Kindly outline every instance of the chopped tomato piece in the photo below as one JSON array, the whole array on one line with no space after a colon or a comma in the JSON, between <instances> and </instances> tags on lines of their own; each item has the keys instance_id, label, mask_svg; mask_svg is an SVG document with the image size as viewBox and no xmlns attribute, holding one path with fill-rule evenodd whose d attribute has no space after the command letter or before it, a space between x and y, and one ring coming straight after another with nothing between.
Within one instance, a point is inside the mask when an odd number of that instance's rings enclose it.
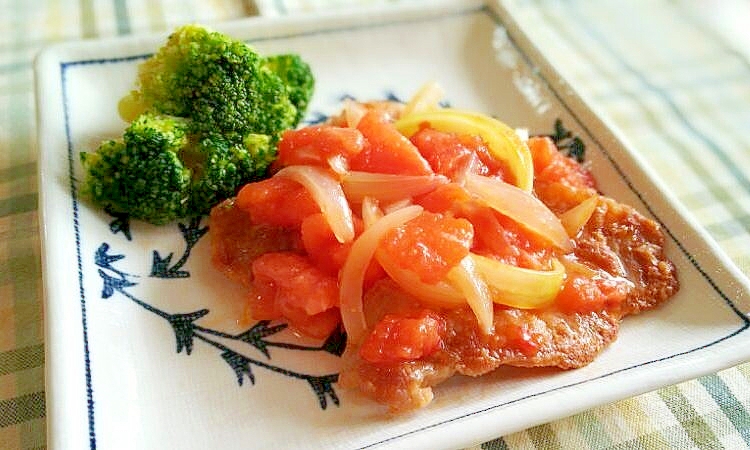
<instances>
[{"instance_id":1,"label":"chopped tomato piece","mask_svg":"<svg viewBox=\"0 0 750 450\"><path fill-rule=\"evenodd\" d=\"M444 175L453 180L457 180L466 173L472 173L487 176L498 176L504 179L509 177L506 165L492 156L486 144L479 136L475 136L439 131L425 126L412 136L411 140L428 162L434 172Z\"/></svg>"},{"instance_id":2,"label":"chopped tomato piece","mask_svg":"<svg viewBox=\"0 0 750 450\"><path fill-rule=\"evenodd\" d=\"M539 173L551 163L553 159L559 151L554 142L550 137L544 136L533 136L528 139L527 144L531 153L535 174Z\"/></svg>"},{"instance_id":3,"label":"chopped tomato piece","mask_svg":"<svg viewBox=\"0 0 750 450\"><path fill-rule=\"evenodd\" d=\"M471 202L471 196L467 190L458 184L454 183L451 183L436 187L438 188L416 200L416 203L422 206L428 211L436 213L455 213L459 211L458 205L462 205Z\"/></svg>"},{"instance_id":4,"label":"chopped tomato piece","mask_svg":"<svg viewBox=\"0 0 750 450\"><path fill-rule=\"evenodd\" d=\"M404 315L386 315L377 323L372 331L365 339L359 351L361 357L366 361L373 363L391 363L414 360L429 356L441 347L443 329L445 325L443 319L435 313L429 310L422 310L415 313Z\"/></svg>"},{"instance_id":5,"label":"chopped tomato piece","mask_svg":"<svg viewBox=\"0 0 750 450\"><path fill-rule=\"evenodd\" d=\"M318 213L309 216L302 221L301 229L302 242L307 254L317 267L330 274L336 275L343 265L351 247L351 242L347 243L341 243L337 240L326 219L322 213ZM362 230L362 224L361 219L355 218L355 224L356 234L360 234Z\"/></svg>"},{"instance_id":6,"label":"chopped tomato piece","mask_svg":"<svg viewBox=\"0 0 750 450\"><path fill-rule=\"evenodd\" d=\"M535 270L547 270L551 261L552 251L544 240L529 232L515 221L488 208L467 208L464 213L474 226L476 235L474 251L478 253L488 255L504 263Z\"/></svg>"},{"instance_id":7,"label":"chopped tomato piece","mask_svg":"<svg viewBox=\"0 0 750 450\"><path fill-rule=\"evenodd\" d=\"M303 311L288 305L282 305L281 310L282 314L286 318L291 329L306 336L319 339L323 339L329 336L339 325L341 321L341 317L339 309L335 307L314 315L308 315Z\"/></svg>"},{"instance_id":8,"label":"chopped tomato piece","mask_svg":"<svg viewBox=\"0 0 750 450\"><path fill-rule=\"evenodd\" d=\"M467 134L461 134L458 138L464 146L472 150L478 157L485 167L487 172L486 176L498 177L511 184L516 184L515 178L507 162L499 159L494 156L485 142L481 137ZM474 172L481 175L483 173Z\"/></svg>"},{"instance_id":9,"label":"chopped tomato piece","mask_svg":"<svg viewBox=\"0 0 750 450\"><path fill-rule=\"evenodd\" d=\"M592 173L587 169L576 161L560 152L552 139L545 136L543 137L531 137L528 141L528 145L531 152L534 165L535 177L535 181L544 182L558 182L571 186L581 188L595 188L596 184Z\"/></svg>"},{"instance_id":10,"label":"chopped tomato piece","mask_svg":"<svg viewBox=\"0 0 750 450\"><path fill-rule=\"evenodd\" d=\"M274 283L270 280L255 279L259 281L252 284L248 293L249 309L249 314L253 320L274 320L281 319L283 316L276 304L276 288Z\"/></svg>"},{"instance_id":11,"label":"chopped tomato piece","mask_svg":"<svg viewBox=\"0 0 750 450\"><path fill-rule=\"evenodd\" d=\"M623 279L596 276L590 277L577 274L569 275L555 301L560 309L567 312L586 312L610 310L619 311L621 305L630 291L630 283Z\"/></svg>"},{"instance_id":12,"label":"chopped tomato piece","mask_svg":"<svg viewBox=\"0 0 750 450\"><path fill-rule=\"evenodd\" d=\"M239 208L248 212L254 223L261 223L285 227L298 227L307 216L320 212L320 208L306 189L297 182L281 177L273 177L265 180L247 184L238 193L236 203Z\"/></svg>"},{"instance_id":13,"label":"chopped tomato piece","mask_svg":"<svg viewBox=\"0 0 750 450\"><path fill-rule=\"evenodd\" d=\"M336 279L320 271L305 257L294 253L284 252L267 253L254 261L252 267L254 279L249 298L250 313L255 320L265 320L286 319L290 327L301 333L314 338L326 338L340 323L340 313L338 307L338 291Z\"/></svg>"},{"instance_id":14,"label":"chopped tomato piece","mask_svg":"<svg viewBox=\"0 0 750 450\"><path fill-rule=\"evenodd\" d=\"M364 137L359 130L352 128L338 127L327 125L320 125L285 131L278 145L278 156L276 164L283 166L303 164L320 165L327 165L327 161L330 157L340 155L347 159L361 152L365 143Z\"/></svg>"},{"instance_id":15,"label":"chopped tomato piece","mask_svg":"<svg viewBox=\"0 0 750 450\"><path fill-rule=\"evenodd\" d=\"M470 172L486 175L487 169L472 149L464 146L458 136L452 133L443 132L428 128L423 128L411 137L411 141L419 150L422 155L428 162L435 173L442 174L453 180L459 179L463 175Z\"/></svg>"},{"instance_id":16,"label":"chopped tomato piece","mask_svg":"<svg viewBox=\"0 0 750 450\"><path fill-rule=\"evenodd\" d=\"M303 311L308 315L314 315L332 308L338 305L338 291L337 280L316 267L309 259L301 255L289 252L274 252L265 254L253 261L252 268L255 286L267 285L261 287L258 292L262 295L274 295L276 305L282 313L285 308L292 307Z\"/></svg>"},{"instance_id":17,"label":"chopped tomato piece","mask_svg":"<svg viewBox=\"0 0 750 450\"><path fill-rule=\"evenodd\" d=\"M351 248L352 242L343 244L338 241L322 213L318 213L307 217L301 224L301 238L304 249L310 259L318 268L332 276L337 277L339 271L343 266ZM384 272L378 263L373 259L365 274L364 286L368 287L373 283L384 276ZM355 234L360 235L364 227L362 220L354 215Z\"/></svg>"},{"instance_id":18,"label":"chopped tomato piece","mask_svg":"<svg viewBox=\"0 0 750 450\"><path fill-rule=\"evenodd\" d=\"M550 264L553 251L544 240L529 232L522 226L513 220L472 199L469 193L458 184L450 183L437 188L432 192L417 200L426 210L438 213L442 212L459 218L463 218L469 221L473 227L474 235L471 251L496 259L505 263L535 270L548 270Z\"/></svg>"},{"instance_id":19,"label":"chopped tomato piece","mask_svg":"<svg viewBox=\"0 0 750 450\"><path fill-rule=\"evenodd\" d=\"M539 349L538 337L529 331L527 324L510 323L505 323L501 326L496 323L495 334L506 337L506 342L504 346L509 349L518 351L527 356L533 356L537 354Z\"/></svg>"},{"instance_id":20,"label":"chopped tomato piece","mask_svg":"<svg viewBox=\"0 0 750 450\"><path fill-rule=\"evenodd\" d=\"M560 152L550 137L532 137L528 141L534 163L535 178L534 185L535 194L554 212L558 214L568 210L597 193L595 181L591 172L584 166Z\"/></svg>"},{"instance_id":21,"label":"chopped tomato piece","mask_svg":"<svg viewBox=\"0 0 750 450\"><path fill-rule=\"evenodd\" d=\"M422 157L416 147L398 131L385 113L371 109L362 118L356 127L364 136L367 142L363 150L350 160L350 169L360 171L407 175L428 175L433 173L428 162Z\"/></svg>"},{"instance_id":22,"label":"chopped tomato piece","mask_svg":"<svg viewBox=\"0 0 750 450\"><path fill-rule=\"evenodd\" d=\"M466 220L428 212L424 212L414 219L399 227L395 228L387 233L381 242L380 247L388 258L396 262L400 267L414 271L426 283L436 283L444 278L448 271L460 262L469 252L473 239L474 231L470 222Z\"/></svg>"}]
</instances>

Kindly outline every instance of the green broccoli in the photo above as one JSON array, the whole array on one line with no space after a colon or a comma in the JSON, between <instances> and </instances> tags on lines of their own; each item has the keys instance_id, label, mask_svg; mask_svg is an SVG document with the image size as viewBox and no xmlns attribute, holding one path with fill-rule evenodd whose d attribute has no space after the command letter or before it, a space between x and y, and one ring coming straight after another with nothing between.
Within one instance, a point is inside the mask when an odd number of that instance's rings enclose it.
<instances>
[{"instance_id":1,"label":"green broccoli","mask_svg":"<svg viewBox=\"0 0 750 450\"><path fill-rule=\"evenodd\" d=\"M162 224L178 218L206 214L213 205L234 194L243 184L263 177L276 155L276 144L284 130L295 127L302 118L313 93L314 79L309 65L296 55L261 56L245 43L196 25L188 25L176 29L157 53L139 65L137 88L121 100L118 106L121 117L131 123L120 141L106 141L95 153L81 153L81 161L86 173L80 192L91 201L112 211L157 224Z\"/></svg>"},{"instance_id":2,"label":"green broccoli","mask_svg":"<svg viewBox=\"0 0 750 450\"><path fill-rule=\"evenodd\" d=\"M295 120L300 121L303 117L305 111L314 89L314 78L308 64L298 54L283 54L281 55L274 55L265 59L265 65L269 68L286 83L289 89L289 97L292 103L297 108L297 116Z\"/></svg>"},{"instance_id":3,"label":"green broccoli","mask_svg":"<svg viewBox=\"0 0 750 450\"><path fill-rule=\"evenodd\" d=\"M177 218L208 213L213 205L234 194L239 186L247 180L253 178L260 167L266 168L276 155L268 135L248 135L242 143L236 143L217 133L208 134L195 141L187 133L189 120L167 115L157 115L147 112L142 114L126 128L122 141L105 141L95 153L81 153L81 161L86 173L81 194L108 210L116 212L127 212L131 217L148 221L157 225L167 223Z\"/></svg>"},{"instance_id":4,"label":"green broccoli","mask_svg":"<svg viewBox=\"0 0 750 450\"><path fill-rule=\"evenodd\" d=\"M250 133L273 135L296 125L299 111L291 101L286 81L263 63L265 59L244 43L196 25L188 25L180 28L170 35L166 44L153 56L139 66L138 81L141 89L133 94L142 104L142 110L155 110L165 114L189 118L193 120L194 131L237 135L241 138ZM306 71L311 78L309 67L300 64L300 71ZM305 92L308 100L312 89Z\"/></svg>"},{"instance_id":5,"label":"green broccoli","mask_svg":"<svg viewBox=\"0 0 750 450\"><path fill-rule=\"evenodd\" d=\"M81 191L82 196L88 198L94 203L114 212L126 212L133 217L146 220L156 224L162 224L186 215L190 191L192 172L182 161L179 154L188 144L186 120L169 116L159 116L144 112L126 130L122 140L104 142L95 153L81 153L80 157L85 173Z\"/></svg>"},{"instance_id":6,"label":"green broccoli","mask_svg":"<svg viewBox=\"0 0 750 450\"><path fill-rule=\"evenodd\" d=\"M241 144L235 143L218 134L214 133L204 137L190 149L190 155L189 159L193 161L193 180L189 208L192 211L208 212L212 206L235 194L237 189L262 167L263 171L275 158L275 150L268 135L248 135Z\"/></svg>"}]
</instances>

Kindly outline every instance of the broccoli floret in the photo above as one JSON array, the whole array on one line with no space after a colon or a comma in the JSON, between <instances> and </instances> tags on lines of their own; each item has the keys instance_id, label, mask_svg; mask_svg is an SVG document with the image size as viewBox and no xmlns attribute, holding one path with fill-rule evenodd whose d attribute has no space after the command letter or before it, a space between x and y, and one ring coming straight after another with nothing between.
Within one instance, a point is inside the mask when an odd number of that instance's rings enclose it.
<instances>
[{"instance_id":1,"label":"broccoli floret","mask_svg":"<svg viewBox=\"0 0 750 450\"><path fill-rule=\"evenodd\" d=\"M101 144L95 153L80 153L80 159L85 172L81 194L97 204L112 212L127 213L134 218L143 219L156 224L162 224L186 215L192 175L191 170L184 165L179 155L188 142L186 121L175 117L154 115L147 113L142 115L131 124L120 141L107 141Z\"/></svg>"},{"instance_id":2,"label":"broccoli floret","mask_svg":"<svg viewBox=\"0 0 750 450\"><path fill-rule=\"evenodd\" d=\"M314 90L314 77L310 67L298 54L283 54L267 57L265 62L267 67L283 80L288 87L290 100L297 110L297 115L296 120L299 122L303 117Z\"/></svg>"},{"instance_id":3,"label":"broccoli floret","mask_svg":"<svg viewBox=\"0 0 750 450\"><path fill-rule=\"evenodd\" d=\"M143 113L125 131L122 141L105 141L95 153L81 153L80 158L86 172L82 194L111 212L128 213L131 217L148 221L158 225L186 216L195 216L208 213L213 205L235 194L238 187L267 168L275 157L275 149L268 135L248 135L239 145L218 133L207 134L196 141L196 135L188 135L189 120L172 116Z\"/></svg>"},{"instance_id":4,"label":"broccoli floret","mask_svg":"<svg viewBox=\"0 0 750 450\"><path fill-rule=\"evenodd\" d=\"M206 136L187 152L194 163L192 190L190 201L190 210L205 213L209 212L212 206L236 193L237 187L260 171L264 171L275 157L275 148L267 135L249 135L242 144L233 143L221 135L215 133Z\"/></svg>"},{"instance_id":5,"label":"broccoli floret","mask_svg":"<svg viewBox=\"0 0 750 450\"><path fill-rule=\"evenodd\" d=\"M296 126L302 118L312 95L314 84L311 68L298 55L261 56L245 43L196 25L179 27L170 35L165 45L139 66L137 83L138 87L121 100L118 106L121 117L131 123L120 141L105 141L95 153L81 153L81 160L86 173L80 192L94 203L113 211L160 225L179 218L208 213L213 205L234 194L243 184L263 177L276 155L276 145L283 131Z\"/></svg>"},{"instance_id":6,"label":"broccoli floret","mask_svg":"<svg viewBox=\"0 0 750 450\"><path fill-rule=\"evenodd\" d=\"M180 28L170 35L166 44L153 56L139 66L138 81L141 89L137 94L145 109L192 119L196 132L220 132L241 138L250 133L274 135L297 124L298 110L292 102L285 81L264 64L265 59L245 43L196 25L188 25Z\"/></svg>"}]
</instances>

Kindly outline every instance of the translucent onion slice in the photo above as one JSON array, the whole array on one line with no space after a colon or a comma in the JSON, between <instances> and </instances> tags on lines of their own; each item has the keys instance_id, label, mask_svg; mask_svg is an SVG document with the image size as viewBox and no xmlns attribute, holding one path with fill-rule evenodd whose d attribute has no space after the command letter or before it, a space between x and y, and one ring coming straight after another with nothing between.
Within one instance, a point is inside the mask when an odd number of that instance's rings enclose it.
<instances>
[{"instance_id":1,"label":"translucent onion slice","mask_svg":"<svg viewBox=\"0 0 750 450\"><path fill-rule=\"evenodd\" d=\"M433 284L424 283L415 272L400 267L388 258L383 256L382 252L376 252L375 256L377 260L391 279L397 283L403 290L418 299L424 304L428 306L451 308L465 304L466 300L464 295L450 284L444 281Z\"/></svg>"},{"instance_id":2,"label":"translucent onion slice","mask_svg":"<svg viewBox=\"0 0 750 450\"><path fill-rule=\"evenodd\" d=\"M572 238L574 238L588 222L596 208L599 199L599 195L594 195L565 212L560 215L560 221L567 233Z\"/></svg>"},{"instance_id":3,"label":"translucent onion slice","mask_svg":"<svg viewBox=\"0 0 750 450\"><path fill-rule=\"evenodd\" d=\"M350 171L342 178L342 186L347 197L351 202L360 203L365 196L370 196L382 202L391 202L427 193L444 184L449 182L448 178L441 175L401 175Z\"/></svg>"},{"instance_id":4,"label":"translucent onion slice","mask_svg":"<svg viewBox=\"0 0 750 450\"><path fill-rule=\"evenodd\" d=\"M476 317L481 331L486 334L490 334L493 330L493 304L487 284L478 274L471 256L466 256L459 264L451 269L447 275L448 280L460 290Z\"/></svg>"},{"instance_id":5,"label":"translucent onion slice","mask_svg":"<svg viewBox=\"0 0 750 450\"><path fill-rule=\"evenodd\" d=\"M527 192L531 192L533 187L533 163L530 150L526 144L511 127L493 118L478 113L448 108L444 108L425 112L409 114L396 121L395 125L400 132L409 138L415 133L426 123L433 128L439 131L479 136L486 143L491 154L496 158L506 163L514 175L516 186Z\"/></svg>"},{"instance_id":6,"label":"translucent onion slice","mask_svg":"<svg viewBox=\"0 0 750 450\"><path fill-rule=\"evenodd\" d=\"M439 103L443 98L445 93L442 87L434 80L423 85L406 104L402 112L402 117L406 116L413 113L417 113L431 110L439 108Z\"/></svg>"},{"instance_id":7,"label":"translucent onion slice","mask_svg":"<svg viewBox=\"0 0 750 450\"><path fill-rule=\"evenodd\" d=\"M477 271L483 278L492 293L493 302L521 309L533 309L543 307L551 303L561 290L566 274L565 266L558 260L554 258L552 270L546 271L531 270L503 263L493 259L472 253L470 256L475 265Z\"/></svg>"},{"instance_id":8,"label":"translucent onion slice","mask_svg":"<svg viewBox=\"0 0 750 450\"><path fill-rule=\"evenodd\" d=\"M356 128L359 122L366 113L367 111L366 107L360 103L355 101L351 99L346 99L344 102L344 117L346 121L348 127L352 128Z\"/></svg>"},{"instance_id":9,"label":"translucent onion slice","mask_svg":"<svg viewBox=\"0 0 750 450\"><path fill-rule=\"evenodd\" d=\"M386 205L383 208L384 213L387 214L393 212L397 210L413 204L412 200L409 198L405 199L402 199Z\"/></svg>"},{"instance_id":10,"label":"translucent onion slice","mask_svg":"<svg viewBox=\"0 0 750 450\"><path fill-rule=\"evenodd\" d=\"M565 255L562 259L562 263L565 267L566 273L568 276L577 275L592 279L604 279L613 281L617 283L622 283L628 285L630 290L636 286L632 281L624 277L611 275L611 274L601 268L595 269L586 265L580 261L573 255ZM621 261L615 271L622 273L626 273Z\"/></svg>"},{"instance_id":11,"label":"translucent onion slice","mask_svg":"<svg viewBox=\"0 0 750 450\"><path fill-rule=\"evenodd\" d=\"M341 186L338 182L329 172L322 168L313 166L294 165L285 167L275 174L298 182L306 188L320 208L338 242L345 243L352 241L355 235L352 213Z\"/></svg>"},{"instance_id":12,"label":"translucent onion slice","mask_svg":"<svg viewBox=\"0 0 750 450\"><path fill-rule=\"evenodd\" d=\"M348 166L348 162L344 156L340 154L335 154L337 155L330 156L327 161L331 170L338 175L341 176L345 175L349 170Z\"/></svg>"},{"instance_id":13,"label":"translucent onion slice","mask_svg":"<svg viewBox=\"0 0 750 450\"><path fill-rule=\"evenodd\" d=\"M564 266L565 266L566 274L571 275L581 275L588 278L593 278L600 272L586 265L579 261L577 257L573 254L562 256L561 261Z\"/></svg>"},{"instance_id":14,"label":"translucent onion slice","mask_svg":"<svg viewBox=\"0 0 750 450\"><path fill-rule=\"evenodd\" d=\"M374 222L383 217L383 213L379 206L377 201L371 197L365 197L362 202L362 217L365 229L369 228Z\"/></svg>"},{"instance_id":15,"label":"translucent onion slice","mask_svg":"<svg viewBox=\"0 0 750 450\"><path fill-rule=\"evenodd\" d=\"M530 231L548 240L554 245L565 251L569 251L573 248L570 239L559 218L543 203L535 196L521 189L497 179L469 173L466 178L465 185L468 191L476 196L494 210L520 223Z\"/></svg>"},{"instance_id":16,"label":"translucent onion slice","mask_svg":"<svg viewBox=\"0 0 750 450\"><path fill-rule=\"evenodd\" d=\"M349 253L340 273L340 307L343 324L348 336L348 342L353 345L359 344L365 336L367 326L363 310L362 297L362 289L365 273L374 255L379 242L388 231L403 224L416 217L422 212L423 208L417 205L413 205L408 207L400 209L377 220L358 237L353 243Z\"/></svg>"}]
</instances>

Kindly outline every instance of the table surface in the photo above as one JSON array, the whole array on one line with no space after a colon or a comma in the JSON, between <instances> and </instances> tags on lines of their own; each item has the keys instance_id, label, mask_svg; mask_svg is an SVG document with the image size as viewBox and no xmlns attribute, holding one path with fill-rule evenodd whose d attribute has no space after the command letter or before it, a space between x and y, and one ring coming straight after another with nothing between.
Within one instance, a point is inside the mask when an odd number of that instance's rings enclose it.
<instances>
[{"instance_id":1,"label":"table surface","mask_svg":"<svg viewBox=\"0 0 750 450\"><path fill-rule=\"evenodd\" d=\"M664 0L602 1L571 0L560 2L510 0L503 2L567 80L580 91L586 101L617 128L656 171L669 190L687 208L745 275L750 274L750 31L750 2L745 0L699 1ZM45 448L44 339L40 243L37 208L37 149L32 64L35 54L45 45L66 40L164 31L184 22L211 23L254 15L280 16L368 4L393 4L394 0L217 0L99 1L39 0L32 8L23 0L0 1L0 135L0 449ZM716 373L591 410L482 444L481 449L553 448L750 448L750 362ZM716 162L709 166L701 163L706 157Z\"/></svg>"}]
</instances>

